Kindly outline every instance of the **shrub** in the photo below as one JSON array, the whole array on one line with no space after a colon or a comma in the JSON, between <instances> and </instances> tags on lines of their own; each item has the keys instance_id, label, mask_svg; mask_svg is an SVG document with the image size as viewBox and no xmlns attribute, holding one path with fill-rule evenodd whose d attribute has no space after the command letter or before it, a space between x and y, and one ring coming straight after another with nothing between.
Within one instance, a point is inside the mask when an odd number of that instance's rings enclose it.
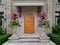
<instances>
[{"instance_id":1,"label":"shrub","mask_svg":"<svg viewBox=\"0 0 60 45\"><path fill-rule=\"evenodd\" d=\"M60 24L56 25L55 24L52 28L52 32L56 34L60 34Z\"/></svg>"},{"instance_id":2,"label":"shrub","mask_svg":"<svg viewBox=\"0 0 60 45\"><path fill-rule=\"evenodd\" d=\"M2 26L0 26L0 36L3 32L2 31Z\"/></svg>"},{"instance_id":3,"label":"shrub","mask_svg":"<svg viewBox=\"0 0 60 45\"><path fill-rule=\"evenodd\" d=\"M48 35L52 41L53 41L58 45L60 45L60 35L54 34L48 34Z\"/></svg>"},{"instance_id":4,"label":"shrub","mask_svg":"<svg viewBox=\"0 0 60 45\"><path fill-rule=\"evenodd\" d=\"M8 40L8 38L12 35L8 34L3 34L5 35L0 35L0 45L6 41Z\"/></svg>"}]
</instances>

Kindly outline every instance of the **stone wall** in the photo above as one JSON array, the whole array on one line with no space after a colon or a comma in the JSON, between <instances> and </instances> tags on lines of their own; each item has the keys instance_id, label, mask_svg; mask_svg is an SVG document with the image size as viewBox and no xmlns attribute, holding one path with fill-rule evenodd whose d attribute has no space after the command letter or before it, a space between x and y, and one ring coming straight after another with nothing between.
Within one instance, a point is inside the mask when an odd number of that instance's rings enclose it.
<instances>
[{"instance_id":1,"label":"stone wall","mask_svg":"<svg viewBox=\"0 0 60 45\"><path fill-rule=\"evenodd\" d=\"M11 33L11 30L9 29L9 26L8 26L10 22L10 16L9 15L10 15L11 11L17 11L16 9L17 9L16 6L14 6L14 3L13 3L14 1L11 0L7 0L5 1L5 7L6 9L5 9L5 14L6 14L7 22L6 22L6 25L7 25L7 33ZM52 4L53 4L53 1L52 0L46 0L47 2L46 2L48 5L44 5L44 11L48 13L48 19L50 23L50 30L48 29L48 33L52 32L52 25L53 25L53 20L52 19L54 16L53 15L54 15L53 6ZM47 9L46 7L48 7ZM37 28L37 27L36 28ZM22 29L21 29L22 30ZM36 30L37 30L37 29ZM40 30L39 30L40 31ZM37 32L38 32L38 31Z\"/></svg>"},{"instance_id":2,"label":"stone wall","mask_svg":"<svg viewBox=\"0 0 60 45\"><path fill-rule=\"evenodd\" d=\"M9 26L10 20L11 8L11 0L5 0L5 6L6 10L5 8L6 20L7 18L6 23L7 33L11 33L11 30L9 30Z\"/></svg>"},{"instance_id":3,"label":"stone wall","mask_svg":"<svg viewBox=\"0 0 60 45\"><path fill-rule=\"evenodd\" d=\"M52 2L53 4L52 0L47 0L48 7L47 11L48 9L48 18L50 26L50 30L49 28L48 33L51 33L52 31L52 27L53 23L52 25L53 21L52 19L54 18L52 18L53 12L53 7Z\"/></svg>"}]
</instances>

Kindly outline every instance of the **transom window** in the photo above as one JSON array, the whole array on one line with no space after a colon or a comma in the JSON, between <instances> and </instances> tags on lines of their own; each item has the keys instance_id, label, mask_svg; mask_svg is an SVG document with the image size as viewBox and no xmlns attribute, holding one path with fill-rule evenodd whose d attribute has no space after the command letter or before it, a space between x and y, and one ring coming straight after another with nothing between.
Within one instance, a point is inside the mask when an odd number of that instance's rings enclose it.
<instances>
[{"instance_id":1,"label":"transom window","mask_svg":"<svg viewBox=\"0 0 60 45\"><path fill-rule=\"evenodd\" d=\"M34 15L31 13L33 12L29 10L27 13L28 16Z\"/></svg>"}]
</instances>

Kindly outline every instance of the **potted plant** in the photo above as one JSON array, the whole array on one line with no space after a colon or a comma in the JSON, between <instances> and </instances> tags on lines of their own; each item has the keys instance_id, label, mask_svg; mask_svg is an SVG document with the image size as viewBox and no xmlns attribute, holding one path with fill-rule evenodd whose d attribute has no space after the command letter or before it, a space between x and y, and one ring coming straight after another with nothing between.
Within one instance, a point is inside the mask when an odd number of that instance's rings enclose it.
<instances>
[{"instance_id":1,"label":"potted plant","mask_svg":"<svg viewBox=\"0 0 60 45\"><path fill-rule=\"evenodd\" d=\"M49 26L49 21L43 21L42 24L45 28L48 28Z\"/></svg>"},{"instance_id":2,"label":"potted plant","mask_svg":"<svg viewBox=\"0 0 60 45\"><path fill-rule=\"evenodd\" d=\"M11 33L12 31L12 30L16 30L19 25L18 17L19 15L18 14L13 12L11 15L11 20L9 26L11 29Z\"/></svg>"},{"instance_id":3,"label":"potted plant","mask_svg":"<svg viewBox=\"0 0 60 45\"><path fill-rule=\"evenodd\" d=\"M9 26L12 28L15 26L18 26L19 25L18 20L13 20L15 21L10 22Z\"/></svg>"}]
</instances>

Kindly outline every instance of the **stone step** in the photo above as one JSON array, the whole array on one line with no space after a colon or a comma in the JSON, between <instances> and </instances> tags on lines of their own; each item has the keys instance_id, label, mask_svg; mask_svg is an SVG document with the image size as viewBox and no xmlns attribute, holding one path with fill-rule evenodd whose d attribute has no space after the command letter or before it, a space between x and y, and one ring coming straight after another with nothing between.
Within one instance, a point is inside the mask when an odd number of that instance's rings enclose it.
<instances>
[{"instance_id":1,"label":"stone step","mask_svg":"<svg viewBox=\"0 0 60 45\"><path fill-rule=\"evenodd\" d=\"M40 37L41 40L50 40L50 37Z\"/></svg>"},{"instance_id":2,"label":"stone step","mask_svg":"<svg viewBox=\"0 0 60 45\"><path fill-rule=\"evenodd\" d=\"M50 40L50 39L44 31L41 35L40 33L40 39L43 40Z\"/></svg>"},{"instance_id":3,"label":"stone step","mask_svg":"<svg viewBox=\"0 0 60 45\"><path fill-rule=\"evenodd\" d=\"M40 36L35 34L24 34L19 36L19 41L24 42L40 42Z\"/></svg>"},{"instance_id":4,"label":"stone step","mask_svg":"<svg viewBox=\"0 0 60 45\"><path fill-rule=\"evenodd\" d=\"M13 35L7 39L11 40L18 40L20 38L16 35Z\"/></svg>"},{"instance_id":5,"label":"stone step","mask_svg":"<svg viewBox=\"0 0 60 45\"><path fill-rule=\"evenodd\" d=\"M40 41L44 43L47 42L51 41L50 40L50 38L48 37L40 37Z\"/></svg>"},{"instance_id":6,"label":"stone step","mask_svg":"<svg viewBox=\"0 0 60 45\"><path fill-rule=\"evenodd\" d=\"M40 37L19 37L19 39L40 39Z\"/></svg>"},{"instance_id":7,"label":"stone step","mask_svg":"<svg viewBox=\"0 0 60 45\"><path fill-rule=\"evenodd\" d=\"M39 39L41 37L39 35L27 34L23 34L25 35L20 35L19 38L22 39Z\"/></svg>"},{"instance_id":8,"label":"stone step","mask_svg":"<svg viewBox=\"0 0 60 45\"><path fill-rule=\"evenodd\" d=\"M19 39L19 41L24 42L40 42L40 39Z\"/></svg>"},{"instance_id":9,"label":"stone step","mask_svg":"<svg viewBox=\"0 0 60 45\"><path fill-rule=\"evenodd\" d=\"M51 40L40 40L40 42L45 43L49 42Z\"/></svg>"}]
</instances>

